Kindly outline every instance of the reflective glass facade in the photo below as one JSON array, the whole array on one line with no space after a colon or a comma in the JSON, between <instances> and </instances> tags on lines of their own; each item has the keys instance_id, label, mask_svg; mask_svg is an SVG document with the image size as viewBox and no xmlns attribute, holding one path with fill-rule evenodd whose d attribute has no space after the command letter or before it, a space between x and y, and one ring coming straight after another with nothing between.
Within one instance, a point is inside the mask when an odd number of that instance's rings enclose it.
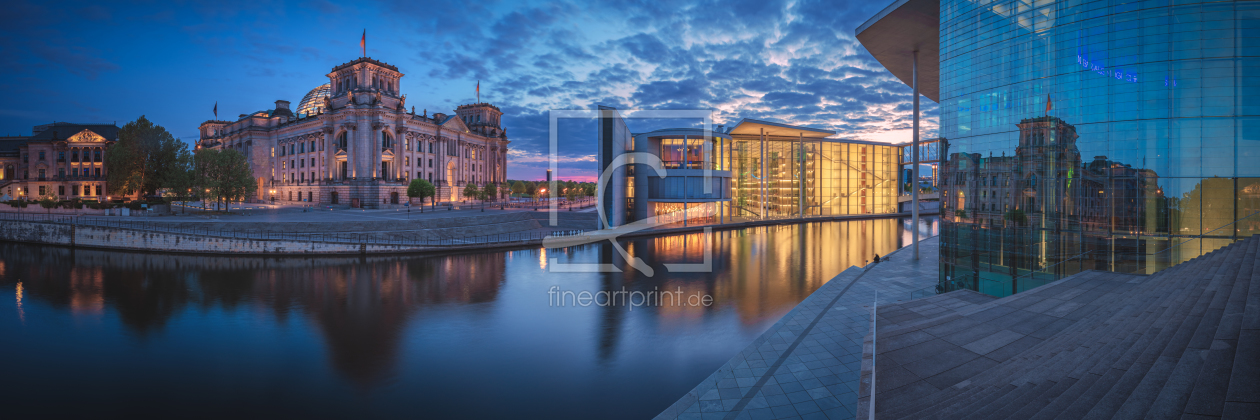
<instances>
[{"instance_id":1,"label":"reflective glass facade","mask_svg":"<svg viewBox=\"0 0 1260 420\"><path fill-rule=\"evenodd\" d=\"M942 159L939 183L942 193L942 290L966 288L1000 296L1022 291L1086 269L1148 273L1185 261L1260 231L1260 129L1260 2L1104 1L940 1L940 88Z\"/></svg>"}]
</instances>

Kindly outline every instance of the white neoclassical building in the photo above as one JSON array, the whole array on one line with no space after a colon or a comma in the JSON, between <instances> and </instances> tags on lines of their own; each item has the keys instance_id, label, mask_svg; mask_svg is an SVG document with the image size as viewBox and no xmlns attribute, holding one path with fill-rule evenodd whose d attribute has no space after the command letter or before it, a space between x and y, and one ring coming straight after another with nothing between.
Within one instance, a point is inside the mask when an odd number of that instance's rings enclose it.
<instances>
[{"instance_id":1,"label":"white neoclassical building","mask_svg":"<svg viewBox=\"0 0 1260 420\"><path fill-rule=\"evenodd\" d=\"M259 186L255 200L374 207L405 202L407 186L412 179L427 179L438 187L438 201L460 200L466 184L504 183L509 140L500 122L502 112L488 102L457 106L453 115L408 109L399 88L403 74L394 66L366 57L337 66L327 75L329 83L312 89L293 112L286 100L277 100L274 109L243 114L235 121L212 120L201 123L198 147L238 150L248 158Z\"/></svg>"}]
</instances>

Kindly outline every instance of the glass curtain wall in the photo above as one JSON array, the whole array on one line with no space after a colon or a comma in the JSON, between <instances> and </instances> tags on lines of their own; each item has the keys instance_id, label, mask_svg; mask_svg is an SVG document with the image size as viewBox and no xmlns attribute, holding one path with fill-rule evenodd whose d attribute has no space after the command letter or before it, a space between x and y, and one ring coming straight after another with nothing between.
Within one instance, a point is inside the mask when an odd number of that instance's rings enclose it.
<instances>
[{"instance_id":1,"label":"glass curtain wall","mask_svg":"<svg viewBox=\"0 0 1260 420\"><path fill-rule=\"evenodd\" d=\"M1083 270L1152 273L1211 251L1260 230L1260 117L1260 2L1108 1L941 1L941 86L942 174L942 291L965 288L999 296L1020 292Z\"/></svg>"},{"instance_id":2,"label":"glass curtain wall","mask_svg":"<svg viewBox=\"0 0 1260 420\"><path fill-rule=\"evenodd\" d=\"M732 151L732 201L728 216L737 221L784 218L889 213L897 212L897 147L816 139L776 138L768 139L763 146L758 138L735 137Z\"/></svg>"}]
</instances>

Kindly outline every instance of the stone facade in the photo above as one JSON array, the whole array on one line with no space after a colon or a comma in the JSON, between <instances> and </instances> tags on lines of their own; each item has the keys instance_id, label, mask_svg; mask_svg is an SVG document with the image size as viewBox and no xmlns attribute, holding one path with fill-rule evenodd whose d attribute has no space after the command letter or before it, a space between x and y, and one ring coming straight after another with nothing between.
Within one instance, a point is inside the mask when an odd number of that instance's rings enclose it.
<instances>
[{"instance_id":1,"label":"stone facade","mask_svg":"<svg viewBox=\"0 0 1260 420\"><path fill-rule=\"evenodd\" d=\"M80 124L60 122L35 126L31 136L0 137L0 198L37 200L42 197L51 195L61 199L81 199L87 201L104 201L110 198L106 192L106 181L107 170L104 166L104 155L106 150L117 141L118 126L111 124Z\"/></svg>"},{"instance_id":2,"label":"stone facade","mask_svg":"<svg viewBox=\"0 0 1260 420\"><path fill-rule=\"evenodd\" d=\"M405 202L409 180L420 178L431 181L438 189L438 201L462 200L462 190L469 184L503 183L506 179L507 136L499 121L503 112L489 103L460 105L453 115L408 109L399 87L403 75L396 67L370 58L360 58L333 68L329 75L328 95L318 99L323 105L299 104L298 110L317 110L314 114L294 113L286 100L276 101L275 109L244 114L234 121L210 120L201 124L198 147L229 149L245 154L259 186L254 200L371 207Z\"/></svg>"}]
</instances>

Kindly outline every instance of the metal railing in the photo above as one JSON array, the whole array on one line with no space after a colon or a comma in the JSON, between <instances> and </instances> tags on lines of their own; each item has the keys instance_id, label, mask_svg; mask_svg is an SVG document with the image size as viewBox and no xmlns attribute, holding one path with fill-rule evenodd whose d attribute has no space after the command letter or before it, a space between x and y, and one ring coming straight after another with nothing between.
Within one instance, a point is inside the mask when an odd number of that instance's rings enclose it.
<instances>
[{"instance_id":1,"label":"metal railing","mask_svg":"<svg viewBox=\"0 0 1260 420\"><path fill-rule=\"evenodd\" d=\"M89 218L66 215L32 214L0 212L0 221L14 221L100 227L237 239L270 240L283 240L301 242L381 245L416 246L444 246L524 244L540 241L549 236L554 237L572 236L581 234L585 230L532 231L458 237L422 238L411 239L382 237L374 233L290 233L259 231L242 231L173 226L169 223L157 222L144 222Z\"/></svg>"},{"instance_id":2,"label":"metal railing","mask_svg":"<svg viewBox=\"0 0 1260 420\"><path fill-rule=\"evenodd\" d=\"M1173 250L1193 241L1204 239L1207 235L1230 226L1235 226L1238 222L1260 215L1260 211L1258 211L1237 219L1211 230L1198 235L1193 236L1180 243L1170 246L1163 250L1150 254L1147 258L1148 260L1159 255ZM1150 266L1129 272L1132 273L1138 273L1146 270ZM1237 240L1235 235L1231 235L1230 241ZM1179 238L1169 237L1170 240ZM1168 268L1177 264L1171 264ZM1226 238L1218 238L1221 239L1228 239Z\"/></svg>"}]
</instances>

